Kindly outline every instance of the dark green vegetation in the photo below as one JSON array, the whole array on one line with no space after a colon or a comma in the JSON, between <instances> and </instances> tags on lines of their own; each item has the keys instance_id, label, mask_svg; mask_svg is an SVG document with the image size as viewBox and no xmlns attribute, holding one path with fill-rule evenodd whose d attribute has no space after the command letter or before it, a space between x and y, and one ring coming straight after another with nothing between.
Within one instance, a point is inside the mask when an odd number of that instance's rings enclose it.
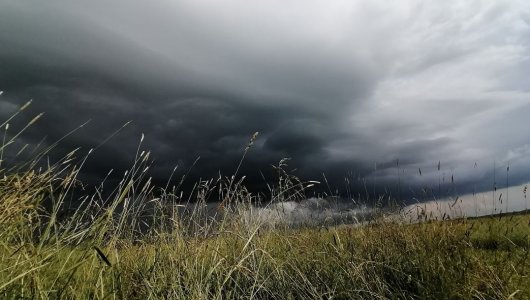
<instances>
[{"instance_id":1,"label":"dark green vegetation","mask_svg":"<svg viewBox=\"0 0 530 300\"><path fill-rule=\"evenodd\" d=\"M138 150L136 160L119 185L108 198L97 191L92 195L79 199L82 204L72 211L65 212L65 201L69 199L85 157L76 160L76 150L52 165L40 170L31 162L0 171L0 299L296 299L507 299L530 299L530 263L529 251L530 214L462 220L430 221L409 225L396 218L385 218L382 214L363 226L344 225L335 227L309 228L293 228L281 223L269 224L266 219L253 217L251 204L257 200L235 177L199 182L192 193L184 198L176 187L159 189L151 185L146 170L149 164L149 154ZM278 168L279 180L271 189L272 201L300 199L307 184L283 172ZM214 190L223 200L215 211L217 215L207 214L201 208ZM184 213L182 204L188 201L199 203ZM11 139L6 138L2 147L2 154ZM51 202L45 210L43 200Z\"/></svg>"}]
</instances>

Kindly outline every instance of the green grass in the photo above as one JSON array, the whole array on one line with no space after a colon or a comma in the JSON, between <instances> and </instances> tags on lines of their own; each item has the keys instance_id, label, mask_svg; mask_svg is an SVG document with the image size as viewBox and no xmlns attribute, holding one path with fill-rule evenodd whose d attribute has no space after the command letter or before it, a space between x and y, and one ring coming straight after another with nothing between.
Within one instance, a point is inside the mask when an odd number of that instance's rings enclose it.
<instances>
[{"instance_id":1,"label":"green grass","mask_svg":"<svg viewBox=\"0 0 530 300\"><path fill-rule=\"evenodd\" d=\"M363 226L307 227L292 227L286 224L269 224L261 218L253 218L250 207L259 198L247 191L238 176L199 182L195 190L188 195L181 195L179 187L158 188L152 185L145 170L149 165L149 155L139 148L131 168L109 198L98 192L80 199L76 210L65 213L64 206L77 182L77 176L90 152L77 158L81 150L74 151L61 160L42 169L37 168L37 161L43 157L42 152L29 161L10 168L0 167L0 298L5 299L437 299L530 299L530 265L529 250L530 214L427 222L413 224L381 215ZM303 199L304 188L311 184L284 173L282 161L278 166L279 181L270 187L271 201ZM216 217L206 214L197 205L190 214L183 214L181 204L188 202L204 204L214 191L219 191L221 203L218 208ZM10 139L5 137L1 151L3 155ZM51 202L45 209L44 200Z\"/></svg>"}]
</instances>

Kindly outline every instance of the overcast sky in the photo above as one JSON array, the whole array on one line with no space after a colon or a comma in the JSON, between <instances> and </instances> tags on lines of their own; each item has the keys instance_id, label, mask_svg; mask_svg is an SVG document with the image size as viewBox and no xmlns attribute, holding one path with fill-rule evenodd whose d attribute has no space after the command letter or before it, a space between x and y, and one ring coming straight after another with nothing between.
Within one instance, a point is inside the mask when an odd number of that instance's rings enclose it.
<instances>
[{"instance_id":1,"label":"overcast sky","mask_svg":"<svg viewBox=\"0 0 530 300\"><path fill-rule=\"evenodd\" d=\"M103 177L110 168L123 169L130 165L141 135L145 132L144 148L151 149L155 162L153 175L160 180L168 176L176 164L184 171L200 155L200 160L194 171L197 176L212 177L220 170L227 174L233 172L249 138L255 130L261 132L242 169L252 183L281 158L292 157L289 166L306 179L321 180L323 171L341 188L343 177L375 179L379 189L395 181L399 170L401 179L409 185L433 184L454 175L460 189L469 189L472 183L485 189L492 186L493 161L500 172L510 165L510 181L516 184L530 180L530 1L377 1L371 0L319 1L313 0L155 1L125 0L103 1L36 1L0 0L0 91L0 120L4 120L29 98L35 101L18 125L43 110L45 117L21 138L20 144L37 143L46 135L46 142L51 143L87 120L93 121L60 144L59 153L80 146L87 149L96 146L130 119L133 123L96 151L84 172L90 178Z\"/></svg>"}]
</instances>

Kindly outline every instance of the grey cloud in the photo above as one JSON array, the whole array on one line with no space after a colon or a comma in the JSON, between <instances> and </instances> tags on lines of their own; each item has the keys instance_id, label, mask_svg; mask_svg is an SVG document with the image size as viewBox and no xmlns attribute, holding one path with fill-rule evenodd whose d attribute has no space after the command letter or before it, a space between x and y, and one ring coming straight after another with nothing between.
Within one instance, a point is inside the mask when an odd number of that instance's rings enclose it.
<instances>
[{"instance_id":1,"label":"grey cloud","mask_svg":"<svg viewBox=\"0 0 530 300\"><path fill-rule=\"evenodd\" d=\"M193 174L198 177L214 176L218 171L233 172L251 134L259 130L260 136L249 153L242 171L255 181L261 180L259 173L283 157L293 157L289 164L302 177L319 180L323 173L343 187L344 176L378 179L377 188L393 187L398 173L393 164L399 158L404 177L413 188L439 181L435 163L441 159L448 174L475 160L483 162L503 157L528 144L526 115L530 101L526 82L529 47L528 4L520 2L475 1L460 5L453 1L437 2L403 1L389 4L385 1L291 1L287 3L275 1L162 1L155 3L139 1L92 1L83 3L59 1L27 2L4 0L0 5L0 90L6 91L0 98L0 117L5 118L19 105L33 97L34 102L27 115L22 116L12 126L19 126L41 111L46 112L45 118L23 136L24 142L36 143L45 135L47 142L52 142L88 119L93 120L60 145L59 154L81 145L87 149L99 145L107 136L131 119L132 124L98 150L86 168L87 177L99 178L111 168L126 169L131 162L141 134L146 133L145 147L152 150L155 160L153 173L162 181L177 163L185 170L200 156L200 161ZM461 183L463 189L469 182L490 178L486 169L479 176L468 170L461 173L472 179ZM519 182L530 177L526 172L518 171ZM356 183L358 192L366 188L360 180ZM422 177L415 175L419 167L425 169Z\"/></svg>"},{"instance_id":2,"label":"grey cloud","mask_svg":"<svg viewBox=\"0 0 530 300\"><path fill-rule=\"evenodd\" d=\"M346 57L342 51L329 50L321 45L322 41L303 38L288 29L289 23L280 28L269 28L255 21L258 27L264 27L263 32L240 23L234 24L225 21L232 17L244 20L248 17L235 11L216 13L205 10L196 11L193 5L180 3L174 7L167 3L151 6L135 3L126 10L94 4L82 7L53 3L30 8L18 3L11 4L16 12L10 14L8 9L3 17L5 24L4 42L8 45L15 44L4 51L15 56L23 56L24 60L45 56L51 65L88 72L95 72L95 75L156 91L172 93L178 90L216 94L220 92L243 94L246 101L268 102L273 104L284 103L297 105L305 100L307 110L326 110L329 106L323 104L322 98L332 99L337 105L368 92L373 84L369 74L374 72L352 52ZM29 26L18 18L16 13L33 18L33 26ZM143 9L142 14L153 13L151 17L132 18L127 13L138 12ZM15 28L19 34L9 34Z\"/></svg>"}]
</instances>

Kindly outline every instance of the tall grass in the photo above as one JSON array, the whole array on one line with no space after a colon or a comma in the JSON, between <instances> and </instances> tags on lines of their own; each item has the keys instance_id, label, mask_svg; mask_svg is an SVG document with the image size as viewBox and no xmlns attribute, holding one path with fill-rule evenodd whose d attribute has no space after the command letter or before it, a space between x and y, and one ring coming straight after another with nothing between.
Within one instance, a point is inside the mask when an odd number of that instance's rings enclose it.
<instances>
[{"instance_id":1,"label":"tall grass","mask_svg":"<svg viewBox=\"0 0 530 300\"><path fill-rule=\"evenodd\" d=\"M40 168L39 161L47 155L41 151L28 161L0 167L0 298L5 299L470 299L526 299L530 296L529 215L520 216L421 222L417 224L407 224L401 219L389 218L381 214L363 226L291 227L288 223L271 226L265 218L257 218L257 202L271 203L304 199L304 189L317 182L304 182L284 171L286 160L277 165L278 182L270 184L270 200L249 192L238 173L244 154L233 176L199 181L191 192L184 193L179 186L154 187L149 177L150 153L142 150L142 137L130 168L108 196L102 193L104 182L91 194L79 197L73 210L67 210L67 203L79 183L78 176L93 150L76 149L57 161ZM1 150L2 155L15 140L28 126L12 134L6 133ZM212 205L207 202L214 196L219 196L220 205ZM9 120L0 126L7 133ZM256 136L252 137L244 153L248 151Z\"/></svg>"}]
</instances>

